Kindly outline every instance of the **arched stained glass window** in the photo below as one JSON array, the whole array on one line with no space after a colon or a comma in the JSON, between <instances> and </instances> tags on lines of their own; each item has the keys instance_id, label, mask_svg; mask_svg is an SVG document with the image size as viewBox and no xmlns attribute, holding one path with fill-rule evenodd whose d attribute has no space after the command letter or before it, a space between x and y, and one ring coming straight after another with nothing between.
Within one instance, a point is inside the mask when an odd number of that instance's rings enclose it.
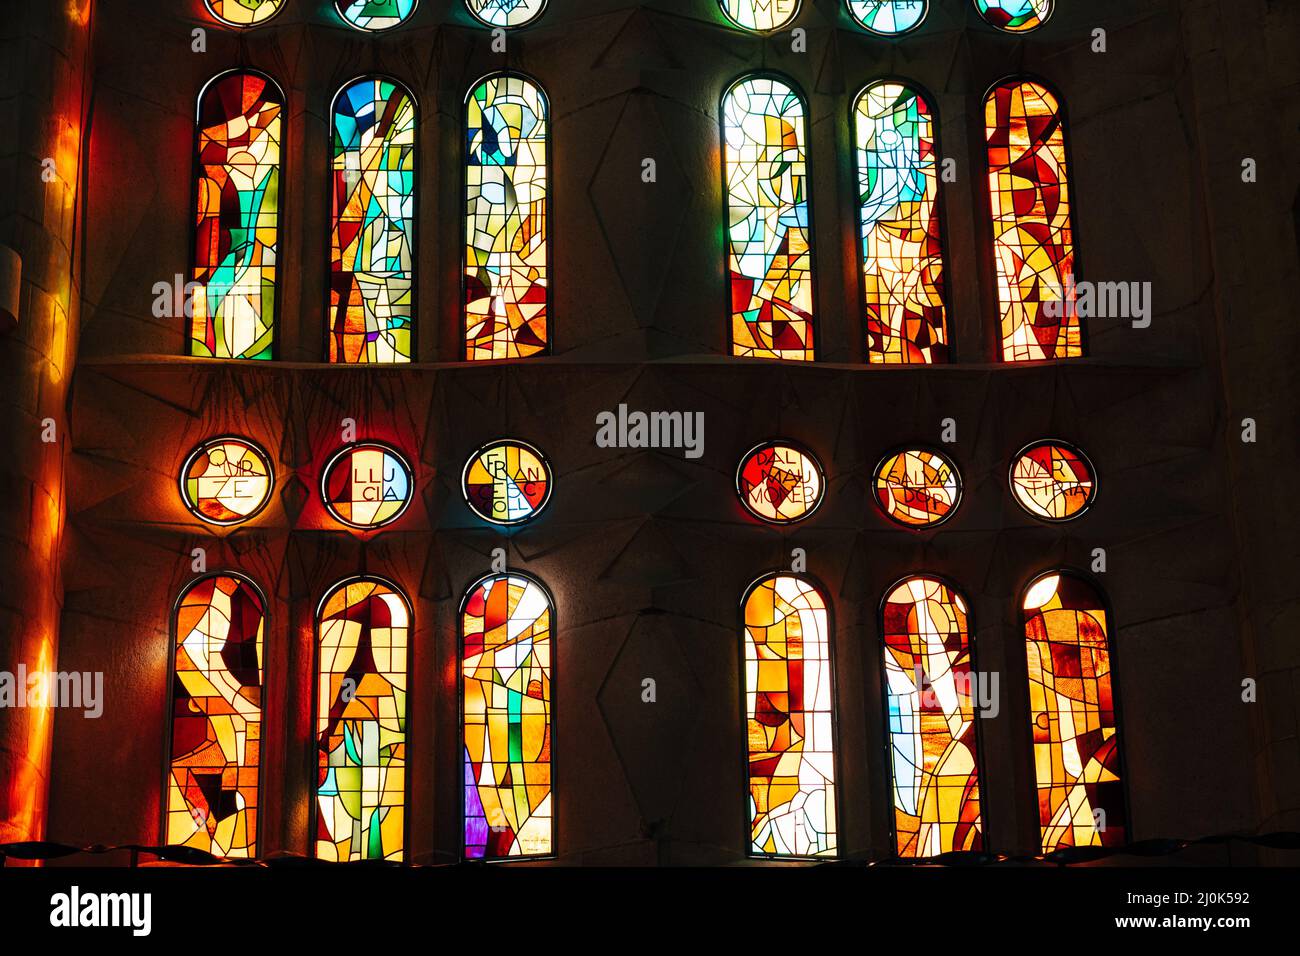
<instances>
[{"instance_id":1,"label":"arched stained glass window","mask_svg":"<svg viewBox=\"0 0 1300 956\"><path fill-rule=\"evenodd\" d=\"M466 0L467 7L473 16L488 26L512 28L526 25L538 19L547 7L547 0Z\"/></svg>"},{"instance_id":2,"label":"arched stained glass window","mask_svg":"<svg viewBox=\"0 0 1300 956\"><path fill-rule=\"evenodd\" d=\"M358 577L337 584L322 601L318 614L316 723L318 767L314 838L316 857L332 861L371 860L402 861L404 852L406 787L407 657L412 620L408 601L392 584L377 578Z\"/></svg>"},{"instance_id":3,"label":"arched stained glass window","mask_svg":"<svg viewBox=\"0 0 1300 956\"><path fill-rule=\"evenodd\" d=\"M196 218L192 308L189 341L189 354L208 358L272 359L277 311L277 274L281 199L280 179L283 94L270 78L251 72L230 72L213 79L199 97L196 149Z\"/></svg>"},{"instance_id":4,"label":"arched stained glass window","mask_svg":"<svg viewBox=\"0 0 1300 956\"><path fill-rule=\"evenodd\" d=\"M882 81L866 88L854 107L868 358L872 364L934 364L948 361L949 343L945 306L943 249L941 236L938 164L933 114L924 96L900 82Z\"/></svg>"},{"instance_id":5,"label":"arched stained glass window","mask_svg":"<svg viewBox=\"0 0 1300 956\"><path fill-rule=\"evenodd\" d=\"M980 850L983 846L975 705L977 696L971 652L967 603L961 594L936 578L918 575L898 583L888 592L882 607L882 630L896 854L905 858L931 857L947 852Z\"/></svg>"},{"instance_id":6,"label":"arched stained glass window","mask_svg":"<svg viewBox=\"0 0 1300 956\"><path fill-rule=\"evenodd\" d=\"M812 256L808 185L806 106L800 95L783 80L770 76L753 76L740 80L728 90L722 102L723 162L728 209L729 271L732 349L734 355L811 361L815 358Z\"/></svg>"},{"instance_id":7,"label":"arched stained glass window","mask_svg":"<svg viewBox=\"0 0 1300 956\"><path fill-rule=\"evenodd\" d=\"M367 32L377 32L393 28L406 21L415 10L417 0L335 0L336 7L341 17L348 25Z\"/></svg>"},{"instance_id":8,"label":"arched stained glass window","mask_svg":"<svg viewBox=\"0 0 1300 956\"><path fill-rule=\"evenodd\" d=\"M784 857L836 856L837 852L835 718L829 611L825 598L814 585L795 575L777 574L758 580L744 596L743 687L747 725L747 755L751 854Z\"/></svg>"},{"instance_id":9,"label":"arched stained glass window","mask_svg":"<svg viewBox=\"0 0 1300 956\"><path fill-rule=\"evenodd\" d=\"M488 576L472 586L461 609L465 857L471 859L502 859L550 855L554 849L554 809L552 791L553 604L547 590L534 578L515 572Z\"/></svg>"},{"instance_id":10,"label":"arched stained glass window","mask_svg":"<svg viewBox=\"0 0 1300 956\"><path fill-rule=\"evenodd\" d=\"M730 22L746 30L760 33L773 31L790 23L797 15L801 6L801 0L718 0L723 13Z\"/></svg>"},{"instance_id":11,"label":"arched stained glass window","mask_svg":"<svg viewBox=\"0 0 1300 956\"><path fill-rule=\"evenodd\" d=\"M928 0L846 0L848 8L854 19L869 31L882 35L895 35L905 33L920 25L928 11Z\"/></svg>"},{"instance_id":12,"label":"arched stained glass window","mask_svg":"<svg viewBox=\"0 0 1300 956\"><path fill-rule=\"evenodd\" d=\"M1076 574L1053 571L1039 577L1027 588L1023 602L1030 699L1030 716L1043 853L1074 846L1120 846L1126 843L1127 824L1111 666L1108 617L1102 597L1094 586Z\"/></svg>"},{"instance_id":13,"label":"arched stained glass window","mask_svg":"<svg viewBox=\"0 0 1300 956\"><path fill-rule=\"evenodd\" d=\"M987 95L985 112L989 183L1001 328L1000 334L1002 361L1015 362L1078 357L1084 355L1083 330L1073 302L1075 255L1063 110L1056 96L1039 82L1015 78L998 85Z\"/></svg>"},{"instance_id":14,"label":"arched stained glass window","mask_svg":"<svg viewBox=\"0 0 1300 956\"><path fill-rule=\"evenodd\" d=\"M1052 15L1054 8L1054 0L974 0L977 11L986 22L1006 32L1019 33L1029 32L1043 25Z\"/></svg>"},{"instance_id":15,"label":"arched stained glass window","mask_svg":"<svg viewBox=\"0 0 1300 956\"><path fill-rule=\"evenodd\" d=\"M243 27L260 24L274 16L282 7L284 0L205 0L208 9L216 19L231 25Z\"/></svg>"},{"instance_id":16,"label":"arched stained glass window","mask_svg":"<svg viewBox=\"0 0 1300 956\"><path fill-rule=\"evenodd\" d=\"M412 360L413 292L415 243L417 114L414 102L407 89L387 78L369 77L349 83L336 97L332 112L333 129L331 271L329 361L348 364L401 363Z\"/></svg>"},{"instance_id":17,"label":"arched stained glass window","mask_svg":"<svg viewBox=\"0 0 1300 956\"><path fill-rule=\"evenodd\" d=\"M165 843L191 847L223 857L244 858L256 856L259 816L259 772L261 739L265 602L254 583L235 574L219 574L200 579L186 589L176 607L173 636L170 763L167 781Z\"/></svg>"},{"instance_id":18,"label":"arched stained glass window","mask_svg":"<svg viewBox=\"0 0 1300 956\"><path fill-rule=\"evenodd\" d=\"M549 287L550 257L548 204L549 200L549 103L539 85L519 74L490 75L474 87L467 100L466 244L464 270L466 358L471 361L528 357L546 352L549 344Z\"/></svg>"}]
</instances>

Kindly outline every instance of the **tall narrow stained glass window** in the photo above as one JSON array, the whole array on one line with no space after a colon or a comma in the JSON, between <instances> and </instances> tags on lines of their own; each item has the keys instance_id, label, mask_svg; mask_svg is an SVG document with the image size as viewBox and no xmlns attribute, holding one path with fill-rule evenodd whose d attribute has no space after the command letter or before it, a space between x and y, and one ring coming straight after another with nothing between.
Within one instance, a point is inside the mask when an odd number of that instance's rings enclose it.
<instances>
[{"instance_id":1,"label":"tall narrow stained glass window","mask_svg":"<svg viewBox=\"0 0 1300 956\"><path fill-rule=\"evenodd\" d=\"M728 259L732 349L734 355L811 361L815 358L812 256L808 184L806 109L803 99L782 79L765 75L743 78L729 89L722 102L723 166L728 207Z\"/></svg>"},{"instance_id":2,"label":"tall narrow stained glass window","mask_svg":"<svg viewBox=\"0 0 1300 956\"><path fill-rule=\"evenodd\" d=\"M549 103L539 85L519 74L500 73L487 77L474 87L467 100L466 243L464 267L465 338L466 356L469 361L528 357L546 352L549 344L549 291L550 269L549 218Z\"/></svg>"},{"instance_id":3,"label":"tall narrow stained glass window","mask_svg":"<svg viewBox=\"0 0 1300 956\"><path fill-rule=\"evenodd\" d=\"M173 650L170 763L167 781L165 843L197 848L221 857L248 858L257 855L265 606L261 593L250 580L231 574L217 574L196 581L184 592L176 608Z\"/></svg>"},{"instance_id":4,"label":"tall narrow stained glass window","mask_svg":"<svg viewBox=\"0 0 1300 956\"><path fill-rule=\"evenodd\" d=\"M368 77L349 84L335 98L332 114L331 278L329 360L338 364L403 363L412 360L413 292L415 243L417 115L413 98L400 84L384 78Z\"/></svg>"},{"instance_id":5,"label":"tall narrow stained glass window","mask_svg":"<svg viewBox=\"0 0 1300 956\"><path fill-rule=\"evenodd\" d=\"M1001 326L1000 335L1002 361L1014 362L1081 357L1084 353L1082 325L1073 304L1075 246L1072 224L1064 113L1058 98L1042 84L1028 79L1011 79L992 89L985 102L985 115L990 197Z\"/></svg>"},{"instance_id":6,"label":"tall narrow stained glass window","mask_svg":"<svg viewBox=\"0 0 1300 956\"><path fill-rule=\"evenodd\" d=\"M192 308L188 352L195 356L241 359L272 359L277 311L277 277L280 213L280 177L283 94L270 78L251 72L230 72L213 79L199 97L196 147L195 190L196 216Z\"/></svg>"},{"instance_id":7,"label":"tall narrow stained glass window","mask_svg":"<svg viewBox=\"0 0 1300 956\"><path fill-rule=\"evenodd\" d=\"M868 358L872 364L934 364L948 361L949 343L944 296L944 267L940 220L940 191L933 115L926 99L917 91L899 82L887 81L871 84L859 97L854 109Z\"/></svg>"},{"instance_id":8,"label":"tall narrow stained glass window","mask_svg":"<svg viewBox=\"0 0 1300 956\"><path fill-rule=\"evenodd\" d=\"M757 855L795 857L835 856L837 852L833 683L829 610L819 589L798 576L779 574L761 579L752 586L744 598L743 689L747 724L748 810L750 825L750 852Z\"/></svg>"},{"instance_id":9,"label":"tall narrow stained glass window","mask_svg":"<svg viewBox=\"0 0 1300 956\"><path fill-rule=\"evenodd\" d=\"M1044 853L1071 846L1120 846L1126 844L1127 819L1113 690L1107 614L1099 591L1079 575L1053 571L1039 577L1027 588L1023 604L1030 698L1030 710L1042 848Z\"/></svg>"},{"instance_id":10,"label":"tall narrow stained glass window","mask_svg":"<svg viewBox=\"0 0 1300 956\"><path fill-rule=\"evenodd\" d=\"M882 607L886 697L896 853L903 858L924 858L950 852L983 849L975 708L976 692L971 653L967 605L962 595L936 578L919 576L904 580L889 590Z\"/></svg>"},{"instance_id":11,"label":"tall narrow stained glass window","mask_svg":"<svg viewBox=\"0 0 1300 956\"><path fill-rule=\"evenodd\" d=\"M393 585L376 578L358 577L336 585L322 601L318 616L316 727L318 768L314 839L317 858L333 861L370 860L402 861L404 852L406 787L407 659L412 614L405 598Z\"/></svg>"},{"instance_id":12,"label":"tall narrow stained glass window","mask_svg":"<svg viewBox=\"0 0 1300 956\"><path fill-rule=\"evenodd\" d=\"M554 611L550 595L536 579L517 573L487 576L472 587L461 610L465 857L472 859L501 859L550 855L554 848L554 811L552 791L552 646Z\"/></svg>"}]
</instances>

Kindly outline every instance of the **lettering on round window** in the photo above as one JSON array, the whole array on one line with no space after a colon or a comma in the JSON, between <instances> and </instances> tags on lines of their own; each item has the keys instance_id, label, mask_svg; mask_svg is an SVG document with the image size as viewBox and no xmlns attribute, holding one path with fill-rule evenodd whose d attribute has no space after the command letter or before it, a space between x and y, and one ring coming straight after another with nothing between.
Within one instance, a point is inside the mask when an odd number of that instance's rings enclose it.
<instances>
[{"instance_id":1,"label":"lettering on round window","mask_svg":"<svg viewBox=\"0 0 1300 956\"><path fill-rule=\"evenodd\" d=\"M322 482L322 492L325 505L333 517L347 526L360 529L375 529L395 522L407 509L413 495L414 483L410 467L401 454L386 445L370 442L362 442L340 449L325 467Z\"/></svg>"},{"instance_id":2,"label":"lettering on round window","mask_svg":"<svg viewBox=\"0 0 1300 956\"><path fill-rule=\"evenodd\" d=\"M743 457L737 473L737 492L746 509L757 518L773 524L787 524L808 518L820 504L824 495L825 483L821 466L810 452L788 441L770 441L757 446Z\"/></svg>"},{"instance_id":3,"label":"lettering on round window","mask_svg":"<svg viewBox=\"0 0 1300 956\"><path fill-rule=\"evenodd\" d=\"M905 526L916 528L936 526L951 517L960 503L962 488L960 475L952 462L939 452L922 449L909 449L887 456L877 468L874 480L875 502L889 519Z\"/></svg>"},{"instance_id":4,"label":"lettering on round window","mask_svg":"<svg viewBox=\"0 0 1300 956\"><path fill-rule=\"evenodd\" d=\"M1010 483L1014 499L1028 513L1045 521L1060 522L1079 517L1092 505L1096 495L1097 483L1093 466L1081 450L1061 442L1041 441L1030 445L1018 454L1011 466Z\"/></svg>"},{"instance_id":5,"label":"lettering on round window","mask_svg":"<svg viewBox=\"0 0 1300 956\"><path fill-rule=\"evenodd\" d=\"M211 524L227 526L241 523L255 516L268 502L274 483L273 472L268 455L253 443L237 437L222 437L207 441L192 452L182 468L180 482L182 498L186 506L196 517Z\"/></svg>"},{"instance_id":6,"label":"lettering on round window","mask_svg":"<svg viewBox=\"0 0 1300 956\"><path fill-rule=\"evenodd\" d=\"M511 525L526 523L536 518L549 502L552 489L552 480L550 467L543 453L535 447L517 440L503 440L488 444L472 455L464 470L462 487L466 502L477 515L494 524Z\"/></svg>"}]
</instances>

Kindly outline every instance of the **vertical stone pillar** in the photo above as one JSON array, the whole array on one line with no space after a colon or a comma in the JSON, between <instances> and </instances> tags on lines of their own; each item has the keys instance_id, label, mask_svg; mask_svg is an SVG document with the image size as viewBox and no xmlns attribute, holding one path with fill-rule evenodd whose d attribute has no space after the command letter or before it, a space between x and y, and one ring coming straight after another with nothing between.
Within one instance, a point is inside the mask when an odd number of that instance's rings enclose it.
<instances>
[{"instance_id":1,"label":"vertical stone pillar","mask_svg":"<svg viewBox=\"0 0 1300 956\"><path fill-rule=\"evenodd\" d=\"M78 199L87 104L89 50L93 0L63 0L57 3L14 3L0 20L0 245L12 249L21 261L16 328L0 334L0 566L0 672L49 671L56 669L62 590L60 564L65 517L64 468L68 439L67 402L80 297L77 248ZM0 706L0 843L45 837L53 712L44 706Z\"/></svg>"}]
</instances>

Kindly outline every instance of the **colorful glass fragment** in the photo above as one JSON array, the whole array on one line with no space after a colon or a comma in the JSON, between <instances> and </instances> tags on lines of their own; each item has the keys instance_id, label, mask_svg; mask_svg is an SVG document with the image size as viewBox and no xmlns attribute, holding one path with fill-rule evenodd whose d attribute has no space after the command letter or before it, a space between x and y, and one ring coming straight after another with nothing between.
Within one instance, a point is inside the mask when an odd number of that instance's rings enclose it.
<instances>
[{"instance_id":1,"label":"colorful glass fragment","mask_svg":"<svg viewBox=\"0 0 1300 956\"><path fill-rule=\"evenodd\" d=\"M1101 596L1092 585L1077 575L1052 571L1038 578L1026 590L1024 604L1030 709L1042 849L1045 854L1066 846L1124 846L1127 832L1126 802L1123 788L1106 613Z\"/></svg>"},{"instance_id":2,"label":"colorful glass fragment","mask_svg":"<svg viewBox=\"0 0 1300 956\"><path fill-rule=\"evenodd\" d=\"M936 525L950 518L960 503L962 487L960 474L953 463L939 452L921 449L910 449L886 457L877 468L874 479L875 499L882 511L894 521L909 527L926 527Z\"/></svg>"},{"instance_id":3,"label":"colorful glass fragment","mask_svg":"<svg viewBox=\"0 0 1300 956\"><path fill-rule=\"evenodd\" d=\"M837 854L837 828L835 790L834 697L828 609L824 597L813 585L796 576L780 574L761 579L749 591L744 602L744 666L743 689L747 722L750 849L753 854L778 857L829 857Z\"/></svg>"},{"instance_id":4,"label":"colorful glass fragment","mask_svg":"<svg viewBox=\"0 0 1300 956\"><path fill-rule=\"evenodd\" d=\"M1010 482L1014 498L1030 514L1048 521L1066 521L1080 516L1092 503L1096 495L1097 485L1094 468L1082 451L1059 442L1038 442L1023 450L1012 463Z\"/></svg>"},{"instance_id":5,"label":"colorful glass fragment","mask_svg":"<svg viewBox=\"0 0 1300 956\"><path fill-rule=\"evenodd\" d=\"M764 521L776 524L788 524L808 517L821 503L825 488L821 467L809 452L789 442L765 442L743 456L737 475L737 491L744 506L750 513Z\"/></svg>"},{"instance_id":6,"label":"colorful glass fragment","mask_svg":"<svg viewBox=\"0 0 1300 956\"><path fill-rule=\"evenodd\" d=\"M728 257L732 349L734 355L812 361L815 357L811 234L809 216L806 111L803 99L784 81L770 76L755 76L736 82L723 99L723 161L728 207Z\"/></svg>"},{"instance_id":7,"label":"colorful glass fragment","mask_svg":"<svg viewBox=\"0 0 1300 956\"><path fill-rule=\"evenodd\" d=\"M531 578L517 573L489 576L473 586L462 609L462 692L465 854L469 859L501 859L548 855L554 850L554 809L552 795L552 646L553 604L543 585Z\"/></svg>"},{"instance_id":8,"label":"colorful glass fragment","mask_svg":"<svg viewBox=\"0 0 1300 956\"><path fill-rule=\"evenodd\" d=\"M1063 113L1055 95L1033 80L1011 80L995 87L985 102L988 171L1001 324L1000 341L1003 362L1015 362L1078 357L1084 355L1082 328L1074 303L1074 247Z\"/></svg>"},{"instance_id":9,"label":"colorful glass fragment","mask_svg":"<svg viewBox=\"0 0 1300 956\"><path fill-rule=\"evenodd\" d=\"M280 211L281 128L284 99L278 87L266 77L250 72L227 73L210 82L200 97L196 157L196 222L189 346L191 356L271 360L275 330Z\"/></svg>"},{"instance_id":10,"label":"colorful glass fragment","mask_svg":"<svg viewBox=\"0 0 1300 956\"><path fill-rule=\"evenodd\" d=\"M343 524L360 529L373 529L395 522L410 504L414 493L413 476L409 465L397 451L385 445L367 442L349 446L339 451L326 466L322 481L324 502L330 513Z\"/></svg>"},{"instance_id":11,"label":"colorful glass fragment","mask_svg":"<svg viewBox=\"0 0 1300 956\"><path fill-rule=\"evenodd\" d=\"M896 853L902 858L923 858L956 851L975 851L983 848L975 709L977 693L972 666L967 606L962 595L935 578L916 576L899 583L888 593L881 611Z\"/></svg>"},{"instance_id":12,"label":"colorful glass fragment","mask_svg":"<svg viewBox=\"0 0 1300 956\"><path fill-rule=\"evenodd\" d=\"M799 11L802 0L718 0L721 9L728 20L737 26L752 32L769 32L780 28L792 21Z\"/></svg>"},{"instance_id":13,"label":"colorful glass fragment","mask_svg":"<svg viewBox=\"0 0 1300 956\"><path fill-rule=\"evenodd\" d=\"M318 622L317 698L316 721L318 770L314 843L317 858L332 861L373 860L402 861L404 852L406 786L407 654L412 616L405 598L389 583L373 578L356 578L337 585L322 602Z\"/></svg>"},{"instance_id":14,"label":"colorful glass fragment","mask_svg":"<svg viewBox=\"0 0 1300 956\"><path fill-rule=\"evenodd\" d=\"M409 93L397 83L381 78L364 78L345 87L335 100L333 115L331 278L329 361L337 363L404 363L412 360L413 291L415 242L417 120L415 105Z\"/></svg>"},{"instance_id":15,"label":"colorful glass fragment","mask_svg":"<svg viewBox=\"0 0 1300 956\"><path fill-rule=\"evenodd\" d=\"M474 88L467 101L466 241L464 275L466 358L471 361L528 357L546 352L549 342L548 309L549 289L548 193L549 105L543 92L534 82L519 75L502 73L488 77Z\"/></svg>"},{"instance_id":16,"label":"colorful glass fragment","mask_svg":"<svg viewBox=\"0 0 1300 956\"><path fill-rule=\"evenodd\" d=\"M856 102L855 117L868 359L872 364L932 364L948 362L949 344L944 297L944 267L940 220L939 181L933 115L923 95L899 82L885 81L867 87Z\"/></svg>"},{"instance_id":17,"label":"colorful glass fragment","mask_svg":"<svg viewBox=\"0 0 1300 956\"><path fill-rule=\"evenodd\" d=\"M176 608L171 715L171 748L166 801L165 843L190 847L221 857L248 858L256 855L259 801L259 772L262 714L264 602L255 585L241 577L224 573L201 579L187 588Z\"/></svg>"}]
</instances>

